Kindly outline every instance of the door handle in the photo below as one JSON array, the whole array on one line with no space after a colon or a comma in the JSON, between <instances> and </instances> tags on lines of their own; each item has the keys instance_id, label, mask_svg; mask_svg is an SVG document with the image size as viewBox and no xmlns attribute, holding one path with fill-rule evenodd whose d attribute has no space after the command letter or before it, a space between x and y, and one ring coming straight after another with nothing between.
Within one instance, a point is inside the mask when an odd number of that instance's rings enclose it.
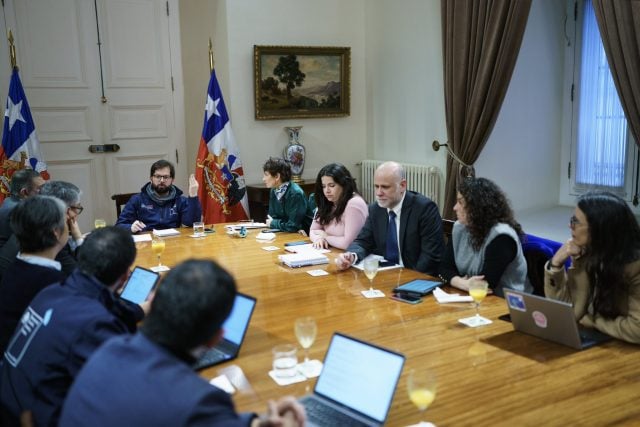
<instances>
[{"instance_id":1,"label":"door handle","mask_svg":"<svg viewBox=\"0 0 640 427\"><path fill-rule=\"evenodd\" d=\"M101 153L118 152L120 149L119 145L115 144L104 144L100 145L91 145L88 147L90 152L93 153Z\"/></svg>"}]
</instances>

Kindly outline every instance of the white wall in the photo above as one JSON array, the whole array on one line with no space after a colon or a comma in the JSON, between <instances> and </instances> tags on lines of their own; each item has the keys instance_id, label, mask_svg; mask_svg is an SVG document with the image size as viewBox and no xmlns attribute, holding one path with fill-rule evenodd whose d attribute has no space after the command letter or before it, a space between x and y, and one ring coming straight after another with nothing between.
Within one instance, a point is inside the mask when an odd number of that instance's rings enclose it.
<instances>
[{"instance_id":1,"label":"white wall","mask_svg":"<svg viewBox=\"0 0 640 427\"><path fill-rule=\"evenodd\" d=\"M367 74L369 157L382 160L391 160L439 166L443 170L445 166L444 149L437 153L432 150L431 145L434 138L444 143L447 139L444 104L442 45L440 7L440 0L405 0L401 1L381 0L368 0L367 5L367 48Z\"/></svg>"},{"instance_id":2,"label":"white wall","mask_svg":"<svg viewBox=\"0 0 640 427\"><path fill-rule=\"evenodd\" d=\"M560 185L560 155L562 128L562 100L564 64L564 3L556 0L535 0L532 5L519 56L501 111L491 135L475 166L477 175L492 179L505 191L511 200L514 210L519 211L535 208L557 205Z\"/></svg>"},{"instance_id":3,"label":"white wall","mask_svg":"<svg viewBox=\"0 0 640 427\"><path fill-rule=\"evenodd\" d=\"M356 163L363 159L366 153L366 123L365 112L366 100L364 72L365 62L364 0L325 0L321 2L310 0L183 0L181 4L182 33L204 33L199 26L203 18L210 33L215 33L216 68L242 159L247 183L261 182L262 165L269 156L280 156L289 141L283 127L303 125L300 141L307 149L307 160L303 175L304 179L314 179L319 169L329 162L340 161L353 170ZM260 121L254 120L253 45L346 46L351 47L351 116L344 118L322 119L297 119ZM202 82L188 82L184 84L200 86L201 96L195 91L187 93L185 115L199 117L199 123L192 119L187 130L198 138L189 138L189 144L196 144L192 156L195 160L202 122L203 100L209 78L194 77ZM183 64L186 69L192 65L183 53ZM189 98L189 93L199 99L195 102Z\"/></svg>"}]
</instances>

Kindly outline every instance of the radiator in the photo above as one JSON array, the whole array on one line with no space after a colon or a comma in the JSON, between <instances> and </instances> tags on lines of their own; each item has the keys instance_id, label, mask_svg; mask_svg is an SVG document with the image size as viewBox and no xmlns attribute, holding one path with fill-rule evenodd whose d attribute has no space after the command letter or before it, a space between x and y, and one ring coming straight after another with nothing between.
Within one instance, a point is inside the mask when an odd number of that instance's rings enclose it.
<instances>
[{"instance_id":1,"label":"radiator","mask_svg":"<svg viewBox=\"0 0 640 427\"><path fill-rule=\"evenodd\" d=\"M441 173L439 167L414 164L408 164L402 163L405 170L407 182L407 189L420 193L428 197L440 206L442 206L443 202L440 197L441 193L440 185L441 179ZM363 160L361 166L361 180L359 188L364 199L369 203L375 202L374 177L375 169L384 161L374 160Z\"/></svg>"}]
</instances>

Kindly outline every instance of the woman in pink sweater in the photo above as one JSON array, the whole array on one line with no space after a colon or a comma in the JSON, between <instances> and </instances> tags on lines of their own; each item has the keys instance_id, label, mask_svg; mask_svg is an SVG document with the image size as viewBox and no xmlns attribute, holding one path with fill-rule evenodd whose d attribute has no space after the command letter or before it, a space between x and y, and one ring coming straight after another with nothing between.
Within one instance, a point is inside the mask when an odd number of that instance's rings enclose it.
<instances>
[{"instance_id":1,"label":"woman in pink sweater","mask_svg":"<svg viewBox=\"0 0 640 427\"><path fill-rule=\"evenodd\" d=\"M355 180L344 165L337 163L333 163L323 167L318 174L315 187L315 198L317 205L317 211L310 229L310 237L315 248L327 248L331 246L344 250L356 238L368 215L368 206L362 197L358 194Z\"/></svg>"}]
</instances>

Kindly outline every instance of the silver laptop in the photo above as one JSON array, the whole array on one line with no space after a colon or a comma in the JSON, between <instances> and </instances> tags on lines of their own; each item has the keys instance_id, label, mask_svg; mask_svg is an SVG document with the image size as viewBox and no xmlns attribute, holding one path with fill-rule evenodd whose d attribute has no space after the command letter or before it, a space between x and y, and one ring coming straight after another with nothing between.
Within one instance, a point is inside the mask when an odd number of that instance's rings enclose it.
<instances>
[{"instance_id":1,"label":"silver laptop","mask_svg":"<svg viewBox=\"0 0 640 427\"><path fill-rule=\"evenodd\" d=\"M346 425L381 426L385 422L405 360L404 355L347 336L340 333L334 333L325 356L323 369L316 383L313 393L300 399L307 412L308 426L339 426Z\"/></svg>"},{"instance_id":2,"label":"silver laptop","mask_svg":"<svg viewBox=\"0 0 640 427\"><path fill-rule=\"evenodd\" d=\"M193 368L197 370L218 364L236 358L239 352L254 310L256 302L256 298L237 292L231 313L222 326L224 333L222 340L216 346L209 349L194 363Z\"/></svg>"},{"instance_id":3,"label":"silver laptop","mask_svg":"<svg viewBox=\"0 0 640 427\"><path fill-rule=\"evenodd\" d=\"M514 329L532 335L577 349L584 349L609 340L612 338L596 330L580 327L576 321L572 304L517 291L504 289L504 292Z\"/></svg>"}]
</instances>

